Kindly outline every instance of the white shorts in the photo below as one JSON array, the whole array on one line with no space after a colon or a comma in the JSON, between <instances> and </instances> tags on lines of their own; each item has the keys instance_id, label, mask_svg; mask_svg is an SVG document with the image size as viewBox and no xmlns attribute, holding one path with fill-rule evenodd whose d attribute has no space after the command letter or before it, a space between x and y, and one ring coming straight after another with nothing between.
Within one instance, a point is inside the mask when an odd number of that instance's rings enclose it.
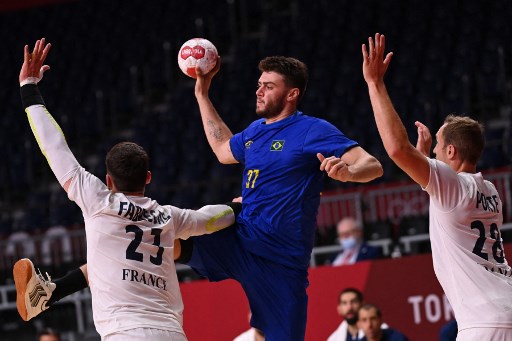
<instances>
[{"instance_id":1,"label":"white shorts","mask_svg":"<svg viewBox=\"0 0 512 341\"><path fill-rule=\"evenodd\" d=\"M457 341L472 341L476 340L495 341L503 341L512 340L512 328L470 328L459 331L457 335Z\"/></svg>"},{"instance_id":2,"label":"white shorts","mask_svg":"<svg viewBox=\"0 0 512 341\"><path fill-rule=\"evenodd\" d=\"M146 328L136 328L109 334L102 338L102 341L138 341L142 340L161 341L188 341L184 333L178 332L158 329Z\"/></svg>"}]
</instances>

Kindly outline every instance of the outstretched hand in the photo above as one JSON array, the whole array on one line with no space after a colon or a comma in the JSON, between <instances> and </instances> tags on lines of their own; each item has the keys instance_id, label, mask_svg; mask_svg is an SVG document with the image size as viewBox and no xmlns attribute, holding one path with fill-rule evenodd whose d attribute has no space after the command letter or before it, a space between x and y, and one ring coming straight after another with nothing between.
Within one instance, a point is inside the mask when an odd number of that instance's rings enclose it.
<instances>
[{"instance_id":1,"label":"outstretched hand","mask_svg":"<svg viewBox=\"0 0 512 341\"><path fill-rule=\"evenodd\" d=\"M432 144L432 137L430 132L428 128L422 123L416 120L415 124L417 128L418 136L416 147L417 150L427 157L430 157L430 152Z\"/></svg>"},{"instance_id":2,"label":"outstretched hand","mask_svg":"<svg viewBox=\"0 0 512 341\"><path fill-rule=\"evenodd\" d=\"M367 83L375 83L382 82L394 52L389 52L384 59L385 43L385 36L377 33L375 35L375 41L370 37L368 38L369 42L368 51L365 44L362 45L363 63L363 72L364 78Z\"/></svg>"},{"instance_id":3,"label":"outstretched hand","mask_svg":"<svg viewBox=\"0 0 512 341\"><path fill-rule=\"evenodd\" d=\"M217 61L215 66L212 70L205 74L202 71L197 65L196 68L196 79L195 92L196 96L199 95L207 95L213 78L218 72L220 70L221 62L220 57L217 57Z\"/></svg>"},{"instance_id":4,"label":"outstretched hand","mask_svg":"<svg viewBox=\"0 0 512 341\"><path fill-rule=\"evenodd\" d=\"M27 81L31 83L37 84L43 77L44 72L50 69L49 65L44 65L45 60L51 47L50 43L46 44L45 38L40 39L42 40L37 40L34 47L32 52L30 54L28 45L25 45L24 50L24 61L20 71L19 78L20 84Z\"/></svg>"}]
</instances>

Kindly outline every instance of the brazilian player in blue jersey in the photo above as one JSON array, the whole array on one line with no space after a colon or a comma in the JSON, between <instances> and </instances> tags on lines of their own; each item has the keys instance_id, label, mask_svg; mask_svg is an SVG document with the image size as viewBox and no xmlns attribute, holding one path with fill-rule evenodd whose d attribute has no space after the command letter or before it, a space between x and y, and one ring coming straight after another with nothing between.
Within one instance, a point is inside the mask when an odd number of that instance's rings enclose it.
<instances>
[{"instance_id":1,"label":"brazilian player in blue jersey","mask_svg":"<svg viewBox=\"0 0 512 341\"><path fill-rule=\"evenodd\" d=\"M307 66L297 59L285 57L267 57L258 64L261 72L256 93L256 114L261 117L240 133L233 135L217 112L208 95L212 79L220 68L220 58L214 69L207 74L202 74L199 68L195 89L205 131L209 143L220 162L227 164L240 162L244 165L242 188L242 211L237 218L237 225L208 236L193 237L182 243L182 256L187 258L187 264L213 282L231 278L240 282L248 298L252 314L251 325L264 332L267 341L295 341L304 339L307 313L308 266L313 245L315 225L324 171L332 178L340 181L367 182L381 176L383 172L381 164L354 141L348 138L334 126L324 120L309 116L297 110L297 106L306 89L308 74Z\"/></svg>"},{"instance_id":2,"label":"brazilian player in blue jersey","mask_svg":"<svg viewBox=\"0 0 512 341\"><path fill-rule=\"evenodd\" d=\"M240 133L233 135L220 117L208 96L211 81L220 68L220 58L214 69L204 76L198 68L195 91L208 141L220 162L226 164L239 162L244 164L244 176L242 186L242 210L234 226L207 236L189 238L187 241L175 242L175 258L181 253L181 261L187 263L202 275L214 281L232 278L240 282L248 298L252 314L251 325L264 332L267 341L295 341L304 339L307 314L308 265L313 245L315 224L324 173L339 181L368 182L382 175L382 165L354 141L348 138L329 122L303 114L296 108L306 88L308 76L307 65L295 59L283 57L269 57L259 63L261 73L256 93L256 113L261 117ZM87 264L54 281L56 288L49 299L48 307L65 296L87 287Z\"/></svg>"}]
</instances>

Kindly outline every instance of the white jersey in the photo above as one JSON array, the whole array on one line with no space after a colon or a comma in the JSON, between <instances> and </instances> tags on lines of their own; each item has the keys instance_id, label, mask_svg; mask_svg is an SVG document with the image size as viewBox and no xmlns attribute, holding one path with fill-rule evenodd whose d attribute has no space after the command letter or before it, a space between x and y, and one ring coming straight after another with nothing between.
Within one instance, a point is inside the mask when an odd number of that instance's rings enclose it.
<instances>
[{"instance_id":1,"label":"white jersey","mask_svg":"<svg viewBox=\"0 0 512 341\"><path fill-rule=\"evenodd\" d=\"M512 328L512 273L505 257L500 231L503 219L501 200L495 187L491 182L484 180L481 174L456 173L446 164L440 161L429 159L430 167L430 180L425 189L430 195L430 234L434 271L454 311L459 331L469 328L488 327Z\"/></svg>"},{"instance_id":2,"label":"white jersey","mask_svg":"<svg viewBox=\"0 0 512 341\"><path fill-rule=\"evenodd\" d=\"M126 196L121 193L112 193L102 181L82 168L71 153L57 124L42 105L33 105L26 109L31 126L42 151L61 185L68 184L68 196L81 208L85 221L87 244L88 278L92 296L93 317L96 328L102 338L110 334L125 330L139 328L148 328L172 331L183 334L182 321L183 304L176 273L173 254L173 243L176 238L186 239L190 236L210 233L233 224L235 219L232 209L226 205L218 205L206 206L197 211L180 209L169 205L163 206L146 197L134 196Z\"/></svg>"},{"instance_id":3,"label":"white jersey","mask_svg":"<svg viewBox=\"0 0 512 341\"><path fill-rule=\"evenodd\" d=\"M345 341L347 340L348 330L348 324L346 320L343 320L336 330L328 337L327 341ZM358 331L357 340L361 339L365 336L363 330L359 329Z\"/></svg>"},{"instance_id":4,"label":"white jersey","mask_svg":"<svg viewBox=\"0 0 512 341\"><path fill-rule=\"evenodd\" d=\"M192 235L205 234L207 221L216 215L229 215L232 211L228 206L222 205L208 206L198 211L180 209L172 206L161 206L157 202L146 197L126 196L121 193L111 193L97 177L80 168L74 175L68 191L69 198L77 203L83 211L87 238L87 256L89 284L91 289L94 321L99 334L105 335L121 330L144 327L178 331L182 331L182 317L183 305L173 257L173 243L176 238L185 239Z\"/></svg>"},{"instance_id":5,"label":"white jersey","mask_svg":"<svg viewBox=\"0 0 512 341\"><path fill-rule=\"evenodd\" d=\"M335 331L328 337L327 341L345 341L347 340L348 330L348 324L346 320L343 320ZM364 332L361 328L360 330L359 328L358 333L356 340L360 340L364 338ZM389 327L386 323L382 323L381 325L381 329L388 329Z\"/></svg>"}]
</instances>

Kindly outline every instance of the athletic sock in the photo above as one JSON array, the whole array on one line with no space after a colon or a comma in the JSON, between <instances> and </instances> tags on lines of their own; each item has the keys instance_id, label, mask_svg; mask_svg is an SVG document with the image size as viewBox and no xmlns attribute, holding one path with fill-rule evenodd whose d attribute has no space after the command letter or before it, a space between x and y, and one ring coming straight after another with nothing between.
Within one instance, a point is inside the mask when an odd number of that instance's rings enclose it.
<instances>
[{"instance_id":1,"label":"athletic sock","mask_svg":"<svg viewBox=\"0 0 512 341\"><path fill-rule=\"evenodd\" d=\"M55 280L56 287L51 296L48 302L48 305L51 305L56 302L63 298L88 287L87 281L82 271L78 268L71 271L61 278Z\"/></svg>"}]
</instances>

